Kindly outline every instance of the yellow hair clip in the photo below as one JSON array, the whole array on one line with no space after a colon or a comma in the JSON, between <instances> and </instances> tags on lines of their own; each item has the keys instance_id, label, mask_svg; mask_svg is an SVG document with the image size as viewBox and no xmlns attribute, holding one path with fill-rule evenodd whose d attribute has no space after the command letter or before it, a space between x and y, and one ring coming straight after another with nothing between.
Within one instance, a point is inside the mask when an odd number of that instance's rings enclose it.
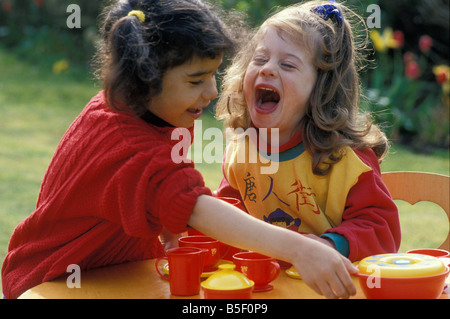
<instances>
[{"instance_id":1,"label":"yellow hair clip","mask_svg":"<svg viewBox=\"0 0 450 319\"><path fill-rule=\"evenodd\" d=\"M133 15L137 17L141 23L144 23L145 21L145 15L142 11L138 10L133 10L129 12L128 15L129 16Z\"/></svg>"}]
</instances>

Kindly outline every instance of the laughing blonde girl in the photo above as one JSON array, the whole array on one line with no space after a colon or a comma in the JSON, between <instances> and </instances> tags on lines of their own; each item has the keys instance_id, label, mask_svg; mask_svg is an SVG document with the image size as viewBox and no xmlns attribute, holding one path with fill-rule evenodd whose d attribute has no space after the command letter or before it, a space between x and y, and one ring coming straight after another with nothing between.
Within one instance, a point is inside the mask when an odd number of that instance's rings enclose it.
<instances>
[{"instance_id":1,"label":"laughing blonde girl","mask_svg":"<svg viewBox=\"0 0 450 319\"><path fill-rule=\"evenodd\" d=\"M260 219L306 235L332 247L354 262L371 254L397 252L400 242L400 229L397 209L381 178L379 163L388 150L388 143L384 134L370 121L369 117L359 111L360 87L358 72L359 55L350 20L358 17L347 8L333 1L308 1L285 9L266 20L246 47L238 54L226 75L223 94L218 102L217 116L224 120L227 128L268 131L265 144L262 133L257 139L246 133L228 145L223 169L224 177L218 191L220 196L232 196L241 199L250 214ZM279 161L277 173L261 174L262 168L275 152ZM240 154L259 153L258 162L240 160ZM274 134L279 138L279 143L268 145Z\"/></svg>"}]
</instances>

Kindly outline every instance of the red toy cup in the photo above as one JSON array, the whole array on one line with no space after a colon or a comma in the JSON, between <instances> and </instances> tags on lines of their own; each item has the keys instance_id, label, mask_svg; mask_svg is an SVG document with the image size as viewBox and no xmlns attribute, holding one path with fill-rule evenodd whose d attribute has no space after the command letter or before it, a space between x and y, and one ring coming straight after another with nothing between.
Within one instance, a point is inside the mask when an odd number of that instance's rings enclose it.
<instances>
[{"instance_id":1,"label":"red toy cup","mask_svg":"<svg viewBox=\"0 0 450 319\"><path fill-rule=\"evenodd\" d=\"M270 257L254 252L241 252L233 255L233 260L237 267L237 270L243 273L244 275L255 283L254 292L268 291L273 289L273 285L268 284L277 278L280 272L280 266L274 258Z\"/></svg>"},{"instance_id":2,"label":"red toy cup","mask_svg":"<svg viewBox=\"0 0 450 319\"><path fill-rule=\"evenodd\" d=\"M221 258L220 245L219 241L210 237L201 235L196 235L192 236L188 236L182 237L178 239L179 245L181 247L192 247L199 248L207 250L205 257L203 271L208 272L212 271L216 269L216 265Z\"/></svg>"},{"instance_id":3,"label":"red toy cup","mask_svg":"<svg viewBox=\"0 0 450 319\"><path fill-rule=\"evenodd\" d=\"M167 257L158 258L155 263L156 270L161 277L170 282L170 293L177 296L190 296L199 294L200 290L200 284L206 251L202 249L193 247L179 247L166 250ZM169 266L169 278L160 272L159 266L160 260L168 260Z\"/></svg>"}]
</instances>

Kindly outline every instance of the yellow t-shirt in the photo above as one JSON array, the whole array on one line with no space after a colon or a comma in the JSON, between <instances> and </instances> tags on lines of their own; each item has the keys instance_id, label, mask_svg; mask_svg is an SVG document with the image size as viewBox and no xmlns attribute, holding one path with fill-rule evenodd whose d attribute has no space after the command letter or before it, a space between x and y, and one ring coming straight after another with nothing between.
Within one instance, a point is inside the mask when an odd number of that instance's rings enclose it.
<instances>
[{"instance_id":1,"label":"yellow t-shirt","mask_svg":"<svg viewBox=\"0 0 450 319\"><path fill-rule=\"evenodd\" d=\"M258 148L247 135L229 143L227 147L224 169L225 176L231 186L239 191L249 214L267 222L300 232L321 235L328 229L333 228L341 223L347 197L350 190L357 182L361 174L372 169L361 161L351 148L345 148L343 157L338 163L334 165L330 173L325 176L318 176L312 173L311 156L305 150L302 143L280 154L276 164L278 170L269 174L264 174L264 169L273 164L274 159ZM271 162L267 162L271 158Z\"/></svg>"}]
</instances>

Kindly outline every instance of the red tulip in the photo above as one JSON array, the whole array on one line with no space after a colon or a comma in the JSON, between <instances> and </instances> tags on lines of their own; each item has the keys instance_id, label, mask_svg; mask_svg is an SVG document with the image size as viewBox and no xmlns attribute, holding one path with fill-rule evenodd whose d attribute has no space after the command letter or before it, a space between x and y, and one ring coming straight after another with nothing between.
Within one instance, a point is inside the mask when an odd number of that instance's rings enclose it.
<instances>
[{"instance_id":1,"label":"red tulip","mask_svg":"<svg viewBox=\"0 0 450 319\"><path fill-rule=\"evenodd\" d=\"M420 73L421 73L419 64L415 61L411 61L407 63L405 69L405 76L408 78L413 79L417 79L419 76L420 78Z\"/></svg>"},{"instance_id":2,"label":"red tulip","mask_svg":"<svg viewBox=\"0 0 450 319\"><path fill-rule=\"evenodd\" d=\"M437 83L441 85L445 83L447 80L447 75L444 73L440 73L436 75L436 79Z\"/></svg>"},{"instance_id":3,"label":"red tulip","mask_svg":"<svg viewBox=\"0 0 450 319\"><path fill-rule=\"evenodd\" d=\"M398 30L394 32L393 37L393 38L396 43L396 47L398 48L402 48L404 45L404 35L402 31Z\"/></svg>"},{"instance_id":4,"label":"red tulip","mask_svg":"<svg viewBox=\"0 0 450 319\"><path fill-rule=\"evenodd\" d=\"M426 35L424 35L420 37L419 42L419 47L421 51L425 53L430 51L430 50L433 45L433 40L430 36Z\"/></svg>"}]
</instances>

